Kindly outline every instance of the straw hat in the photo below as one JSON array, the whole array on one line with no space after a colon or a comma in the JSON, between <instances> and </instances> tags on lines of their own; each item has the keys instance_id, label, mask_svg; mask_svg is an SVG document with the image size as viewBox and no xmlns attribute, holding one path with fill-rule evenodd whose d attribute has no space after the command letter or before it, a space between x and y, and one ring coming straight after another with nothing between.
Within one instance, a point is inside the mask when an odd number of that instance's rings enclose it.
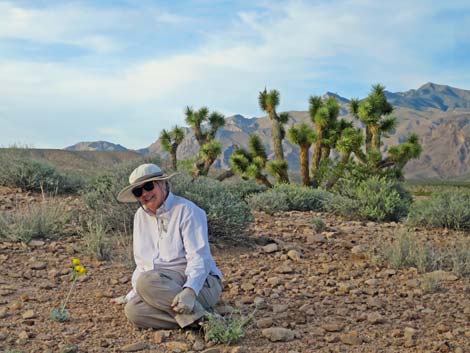
<instances>
[{"instance_id":1,"label":"straw hat","mask_svg":"<svg viewBox=\"0 0 470 353\"><path fill-rule=\"evenodd\" d=\"M132 191L133 189L142 185L149 181L168 180L179 173L174 173L170 175L165 174L160 167L154 164L142 164L132 171L129 177L129 185L122 189L117 196L117 200L124 203L131 202L138 202L137 198L133 195Z\"/></svg>"}]
</instances>

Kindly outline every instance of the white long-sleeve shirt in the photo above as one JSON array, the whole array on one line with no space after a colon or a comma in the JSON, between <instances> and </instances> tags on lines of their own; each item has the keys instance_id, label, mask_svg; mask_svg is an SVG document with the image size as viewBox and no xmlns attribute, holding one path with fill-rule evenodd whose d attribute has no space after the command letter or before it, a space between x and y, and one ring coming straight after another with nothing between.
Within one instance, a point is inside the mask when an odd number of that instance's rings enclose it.
<instances>
[{"instance_id":1,"label":"white long-sleeve shirt","mask_svg":"<svg viewBox=\"0 0 470 353\"><path fill-rule=\"evenodd\" d=\"M140 207L137 211L134 218L133 241L134 256L136 267L132 277L132 290L125 296L128 302L136 293L135 289L137 281L141 273L155 269L164 268L184 272L188 279L183 287L193 288L197 296L208 275L213 274L222 279L222 274L216 265L210 251L208 236L206 212L192 202L184 198L175 195L170 192L164 204L157 211L155 216Z\"/></svg>"}]
</instances>

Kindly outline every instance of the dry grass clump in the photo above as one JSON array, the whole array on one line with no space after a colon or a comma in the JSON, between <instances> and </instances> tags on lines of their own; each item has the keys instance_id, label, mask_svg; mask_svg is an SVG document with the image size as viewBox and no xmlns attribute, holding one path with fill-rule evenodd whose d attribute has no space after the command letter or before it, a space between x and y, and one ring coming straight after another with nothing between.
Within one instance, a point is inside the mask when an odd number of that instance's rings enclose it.
<instances>
[{"instance_id":1,"label":"dry grass clump","mask_svg":"<svg viewBox=\"0 0 470 353\"><path fill-rule=\"evenodd\" d=\"M19 210L12 213L4 214L0 218L1 228L0 237L7 240L28 243L33 239L41 238L52 239L57 239L72 232L67 226L71 218L71 213L67 211L64 203L51 198L48 202L40 203L23 210Z\"/></svg>"}]
</instances>

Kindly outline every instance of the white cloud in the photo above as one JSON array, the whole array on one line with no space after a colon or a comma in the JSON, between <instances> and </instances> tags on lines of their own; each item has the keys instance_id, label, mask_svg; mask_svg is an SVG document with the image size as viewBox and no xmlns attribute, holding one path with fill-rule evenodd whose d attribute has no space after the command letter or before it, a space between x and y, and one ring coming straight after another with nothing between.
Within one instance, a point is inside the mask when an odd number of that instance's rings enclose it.
<instances>
[{"instance_id":1,"label":"white cloud","mask_svg":"<svg viewBox=\"0 0 470 353\"><path fill-rule=\"evenodd\" d=\"M5 107L1 114L7 114L15 123L32 111L36 112L35 116L53 129L64 116L79 117L73 122L76 131L81 124L94 124L97 138L116 138L115 142L133 148L144 147L156 139L161 128L184 123L182 111L185 105L201 106L206 105L223 113L236 112L250 116L262 114L257 107L257 93L266 85L281 91L281 109L306 109L308 96L330 90L350 98L354 86L367 90L353 95L365 94L372 83L380 82L397 90L414 88L425 82L434 80L443 83L453 77L468 85L469 75L455 71L437 70L422 52L426 48L431 54L449 46L455 33L444 24L429 22L441 9L420 0L411 4L404 1L389 3L370 1L335 1L327 3L292 1L265 7L262 12L240 11L235 24L226 31L208 33L204 44L185 53L123 62L119 68L92 67L76 62L49 63L6 61L0 62L0 105ZM20 38L43 42L65 42L89 48L98 53L109 53L129 45L124 37L118 40L105 30L118 27L126 15L123 11L98 10L76 5L62 6L40 10L20 8L8 2L0 2L0 37ZM150 12L155 23L180 24L191 23L191 19L180 15L155 11ZM140 14L135 12L126 16L135 22ZM140 125L156 127L144 131ZM86 134L78 139L90 139ZM132 124L131 119L140 123Z\"/></svg>"}]
</instances>

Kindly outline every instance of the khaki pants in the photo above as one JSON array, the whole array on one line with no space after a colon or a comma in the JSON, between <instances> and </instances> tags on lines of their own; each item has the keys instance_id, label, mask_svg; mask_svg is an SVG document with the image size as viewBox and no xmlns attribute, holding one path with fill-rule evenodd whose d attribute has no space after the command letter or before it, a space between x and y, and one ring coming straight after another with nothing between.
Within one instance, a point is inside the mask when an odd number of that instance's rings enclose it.
<instances>
[{"instance_id":1,"label":"khaki pants","mask_svg":"<svg viewBox=\"0 0 470 353\"><path fill-rule=\"evenodd\" d=\"M146 271L138 279L136 286L137 295L126 304L125 309L125 314L129 321L139 327L146 328L171 329L187 326L199 319L204 315L206 309L213 307L217 302L220 296L222 289L221 281L217 276L209 275L197 297L193 312L190 314L178 314L172 310L171 304L175 296L183 290L183 286L186 281L186 275L176 271L165 269Z\"/></svg>"}]
</instances>

